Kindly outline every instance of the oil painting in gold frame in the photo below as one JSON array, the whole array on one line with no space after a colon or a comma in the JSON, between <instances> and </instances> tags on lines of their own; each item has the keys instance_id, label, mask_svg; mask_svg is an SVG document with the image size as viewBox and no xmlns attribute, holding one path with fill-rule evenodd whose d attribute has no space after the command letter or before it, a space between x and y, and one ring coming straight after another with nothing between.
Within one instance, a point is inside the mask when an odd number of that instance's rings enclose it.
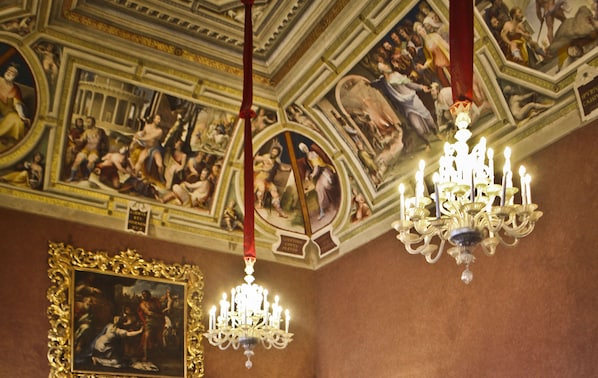
<instances>
[{"instance_id":1,"label":"oil painting in gold frame","mask_svg":"<svg viewBox=\"0 0 598 378\"><path fill-rule=\"evenodd\" d=\"M96 378L121 377L197 378L204 376L202 336L204 329L202 322L203 274L198 267L187 264L168 264L157 260L145 261L137 251L128 249L112 256L104 252L93 252L60 243L49 242L48 274L51 284L46 295L49 301L48 314L50 325L48 336L48 357L51 377L92 377Z\"/></svg>"}]
</instances>

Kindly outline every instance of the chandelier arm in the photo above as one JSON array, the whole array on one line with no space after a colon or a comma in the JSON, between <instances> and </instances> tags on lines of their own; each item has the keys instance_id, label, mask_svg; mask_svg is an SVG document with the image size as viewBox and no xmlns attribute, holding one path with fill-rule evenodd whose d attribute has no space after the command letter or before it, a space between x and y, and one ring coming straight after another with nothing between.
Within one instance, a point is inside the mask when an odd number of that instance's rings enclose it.
<instances>
[{"instance_id":1,"label":"chandelier arm","mask_svg":"<svg viewBox=\"0 0 598 378\"><path fill-rule=\"evenodd\" d=\"M238 349L238 343L235 343L235 338L230 335L226 335L219 331L212 331L205 334L210 344L217 347L222 350L224 350L231 346L235 349Z\"/></svg>"},{"instance_id":2,"label":"chandelier arm","mask_svg":"<svg viewBox=\"0 0 598 378\"><path fill-rule=\"evenodd\" d=\"M492 238L486 239L492 241L490 248L485 244L487 243L481 243L484 254L488 256L492 256L495 254L496 246L500 242L500 238L494 237L490 237Z\"/></svg>"},{"instance_id":3,"label":"chandelier arm","mask_svg":"<svg viewBox=\"0 0 598 378\"><path fill-rule=\"evenodd\" d=\"M522 238L527 236L532 232L535 227L535 223L530 222L526 222L519 227L515 229L512 231L508 231L509 234L512 234L513 237Z\"/></svg>"},{"instance_id":4,"label":"chandelier arm","mask_svg":"<svg viewBox=\"0 0 598 378\"><path fill-rule=\"evenodd\" d=\"M503 232L501 233L497 233L496 237L498 238L501 244L507 247L512 247L518 244L519 240L518 238L512 235L507 233L503 230ZM512 241L510 242L506 240L506 236L512 239Z\"/></svg>"},{"instance_id":5,"label":"chandelier arm","mask_svg":"<svg viewBox=\"0 0 598 378\"><path fill-rule=\"evenodd\" d=\"M438 247L436 255L432 257L433 250L431 253L425 255L426 261L431 264L436 263L443 254L445 248L446 240L441 238L440 246Z\"/></svg>"},{"instance_id":6,"label":"chandelier arm","mask_svg":"<svg viewBox=\"0 0 598 378\"><path fill-rule=\"evenodd\" d=\"M406 249L408 253L413 254L424 254L425 249L429 248L429 244L430 240L426 236L415 237L415 234L409 233L403 233L399 235L399 240L404 244ZM418 243L423 243L414 249L413 245L420 244Z\"/></svg>"},{"instance_id":7,"label":"chandelier arm","mask_svg":"<svg viewBox=\"0 0 598 378\"><path fill-rule=\"evenodd\" d=\"M509 226L509 223L504 225L503 228L506 233L514 237L520 238L526 236L533 231L534 226L535 222L530 221L529 217L523 217L522 221L519 225L517 221L519 217L515 216L512 217L512 225L514 226Z\"/></svg>"}]
</instances>

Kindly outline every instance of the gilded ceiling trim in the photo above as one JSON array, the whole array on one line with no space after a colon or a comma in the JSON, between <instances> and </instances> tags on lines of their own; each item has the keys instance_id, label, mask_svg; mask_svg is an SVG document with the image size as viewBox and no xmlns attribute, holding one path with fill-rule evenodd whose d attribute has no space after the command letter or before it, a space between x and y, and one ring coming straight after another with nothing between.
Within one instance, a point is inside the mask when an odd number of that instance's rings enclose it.
<instances>
[{"instance_id":1,"label":"gilded ceiling trim","mask_svg":"<svg viewBox=\"0 0 598 378\"><path fill-rule=\"evenodd\" d=\"M72 6L73 0L67 0L63 3L62 12L64 18L72 22L96 29L97 30L135 43L150 48L169 54L180 57L192 62L200 64L209 68L236 76L243 77L243 67L238 67L230 66L204 56L200 56L180 47L160 41L156 39L130 32L108 24L80 14L71 10ZM261 75L256 75L254 72L253 77L255 81L265 85L271 85L271 81L267 78Z\"/></svg>"},{"instance_id":2,"label":"gilded ceiling trim","mask_svg":"<svg viewBox=\"0 0 598 378\"><path fill-rule=\"evenodd\" d=\"M275 84L281 81L283 77L285 77L295 65L321 36L350 1L351 0L338 0L328 11L322 19L316 26L299 45L297 49L291 54L284 65L276 72L274 74L271 81Z\"/></svg>"}]
</instances>

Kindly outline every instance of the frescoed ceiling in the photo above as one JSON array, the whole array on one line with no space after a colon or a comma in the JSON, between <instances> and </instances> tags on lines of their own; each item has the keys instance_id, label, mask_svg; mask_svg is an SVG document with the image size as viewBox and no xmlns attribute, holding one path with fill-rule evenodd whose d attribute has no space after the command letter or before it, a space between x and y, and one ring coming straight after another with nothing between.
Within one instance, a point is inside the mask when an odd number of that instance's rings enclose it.
<instances>
[{"instance_id":1,"label":"frescoed ceiling","mask_svg":"<svg viewBox=\"0 0 598 378\"><path fill-rule=\"evenodd\" d=\"M244 6L240 0L144 0L68 0L60 1L14 0L0 3L0 107L0 206L131 232L128 225L152 238L167 239L220 252L242 255L243 201L243 135L238 113L242 95L242 62ZM398 182L410 183L421 159L431 173L454 129L447 107L451 106L448 1L351 0L293 1L256 0L253 8L254 34L254 109L253 129L257 257L314 270L389 230L397 216ZM473 138L483 137L498 151L509 145L517 162L586 123L593 110L580 107L575 88L594 72L597 62L598 18L595 0L546 1L475 1ZM135 211L148 211L148 222L131 217ZM15 74L16 90L7 80L8 70ZM400 89L406 97L396 96L391 87Z\"/></svg>"}]
</instances>

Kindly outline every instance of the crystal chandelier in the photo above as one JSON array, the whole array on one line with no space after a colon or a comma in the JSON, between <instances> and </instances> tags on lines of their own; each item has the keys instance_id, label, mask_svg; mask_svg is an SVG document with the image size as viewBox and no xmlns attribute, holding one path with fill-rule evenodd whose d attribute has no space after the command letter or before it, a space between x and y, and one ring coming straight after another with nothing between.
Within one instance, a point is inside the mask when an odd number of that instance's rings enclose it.
<instances>
[{"instance_id":1,"label":"crystal chandelier","mask_svg":"<svg viewBox=\"0 0 598 378\"><path fill-rule=\"evenodd\" d=\"M268 349L272 348L281 349L285 348L292 339L293 334L289 332L290 314L288 309L284 311L284 319L282 308L279 302L279 297L275 296L273 304L268 301L268 291L261 286L254 283L253 267L256 260L254 230L254 205L253 162L251 120L255 115L251 108L252 104L252 52L253 46L251 8L254 0L241 0L245 6L245 26L243 64L244 68L244 81L243 100L239 116L244 119L244 208L245 212L244 233L244 250L245 272L244 283L230 290L230 302L225 292L220 302L220 309L218 315L216 306L212 307L209 313L209 323L208 330L204 335L211 345L217 346L222 350L231 347L236 350L243 345L244 354L247 358L245 365L248 369L252 367L251 358L254 354L254 347L259 344Z\"/></svg>"},{"instance_id":2,"label":"crystal chandelier","mask_svg":"<svg viewBox=\"0 0 598 378\"><path fill-rule=\"evenodd\" d=\"M424 176L425 162L420 160L419 169L415 175L415 196L406 198L404 184L399 184L400 204L400 215L398 221L393 222L392 226L398 233L397 237L405 246L408 253L424 255L428 263L435 263L439 259L449 242L448 254L454 258L458 264L467 266L460 277L463 282L469 284L473 278L469 265L475 261L473 251L476 246L480 245L486 255L494 255L497 245L515 246L519 240L532 232L536 222L543 214L531 200L531 178L523 166L519 169L520 189L513 186L513 174L510 161L511 151L507 146L504 152L504 162L501 184L495 183L494 164L494 154L491 148L486 148L486 138L481 138L478 144L470 151L467 142L472 134L467 128L471 121L469 115L470 102L465 101L455 103L451 109L458 129L455 136L456 143L445 143L444 155L440 157L438 171L432 175L434 192L426 197ZM520 203L515 204L515 195L520 192ZM435 207L432 215L428 207Z\"/></svg>"},{"instance_id":3,"label":"crystal chandelier","mask_svg":"<svg viewBox=\"0 0 598 378\"><path fill-rule=\"evenodd\" d=\"M231 346L236 350L243 345L244 354L247 358L245 365L248 369L252 367L251 358L254 354L253 349L258 343L267 349L273 348L284 349L292 339L293 334L289 332L290 314L288 309L284 311L284 320L282 308L279 303L279 297L275 296L273 304L268 301L268 291L261 286L254 283L253 270L254 259L246 258L244 283L231 289L230 302L228 301L227 294L223 293L218 314L216 305L211 308L209 314L209 330L204 335L212 345L217 346L223 350Z\"/></svg>"}]
</instances>

